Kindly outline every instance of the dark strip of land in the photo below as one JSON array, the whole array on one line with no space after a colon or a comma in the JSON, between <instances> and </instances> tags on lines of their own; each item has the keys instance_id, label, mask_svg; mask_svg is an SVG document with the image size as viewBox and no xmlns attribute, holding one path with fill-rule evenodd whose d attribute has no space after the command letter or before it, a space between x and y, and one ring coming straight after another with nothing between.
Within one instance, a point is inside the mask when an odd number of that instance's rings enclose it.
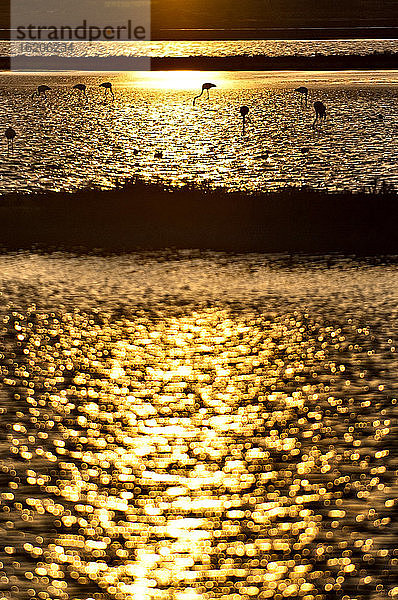
<instances>
[{"instance_id":1,"label":"dark strip of land","mask_svg":"<svg viewBox=\"0 0 398 600\"><path fill-rule=\"evenodd\" d=\"M243 193L201 187L167 188L159 184L132 181L110 191L87 189L73 193L45 192L34 194L13 194L0 196L0 246L5 250L28 249L86 251L126 252L139 249L192 248L236 252L303 252L314 253L343 252L361 255L390 254L398 253L398 194L389 186L375 183L372 189L356 193L329 193L308 188L285 188L275 192Z\"/></svg>"},{"instance_id":2,"label":"dark strip of land","mask_svg":"<svg viewBox=\"0 0 398 600\"><path fill-rule=\"evenodd\" d=\"M386 52L380 53L376 52L368 55L326 55L318 54L311 56L239 56L217 57L202 57L198 56L153 58L151 62L151 70L212 70L219 71L238 70L257 71L280 70L357 70L398 69L398 53L390 53Z\"/></svg>"},{"instance_id":3,"label":"dark strip of land","mask_svg":"<svg viewBox=\"0 0 398 600\"><path fill-rule=\"evenodd\" d=\"M359 70L398 69L398 53L375 53L368 55L351 55L275 56L233 56L223 57L201 56L179 57L165 57L153 58L117 56L90 58L74 58L51 56L36 57L20 56L17 60L18 70L85 70L110 71L147 70L150 63L151 70L157 71L168 70L239 71L305 70L329 71L348 70ZM12 66L9 58L2 57L0 61L0 69L9 70Z\"/></svg>"}]
</instances>

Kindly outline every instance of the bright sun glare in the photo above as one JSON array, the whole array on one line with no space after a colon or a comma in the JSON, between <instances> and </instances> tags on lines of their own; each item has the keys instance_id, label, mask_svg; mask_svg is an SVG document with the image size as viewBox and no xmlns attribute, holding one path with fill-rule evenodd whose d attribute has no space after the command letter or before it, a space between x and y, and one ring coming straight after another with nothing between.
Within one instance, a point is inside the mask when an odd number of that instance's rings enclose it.
<instances>
[{"instance_id":1,"label":"bright sun glare","mask_svg":"<svg viewBox=\"0 0 398 600\"><path fill-rule=\"evenodd\" d=\"M220 77L220 73L207 73L196 71L175 71L159 72L150 71L146 72L133 72L126 74L128 78L128 84L136 87L140 87L158 89L200 89L204 82L209 81L219 85Z\"/></svg>"}]
</instances>

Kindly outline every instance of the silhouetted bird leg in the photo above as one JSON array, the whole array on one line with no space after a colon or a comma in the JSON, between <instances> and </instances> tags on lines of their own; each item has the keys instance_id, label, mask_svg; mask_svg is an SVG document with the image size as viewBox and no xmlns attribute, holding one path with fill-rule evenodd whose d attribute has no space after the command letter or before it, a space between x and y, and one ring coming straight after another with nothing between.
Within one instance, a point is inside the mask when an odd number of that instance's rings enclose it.
<instances>
[{"instance_id":1,"label":"silhouetted bird leg","mask_svg":"<svg viewBox=\"0 0 398 600\"><path fill-rule=\"evenodd\" d=\"M326 107L322 102L318 101L317 100L314 104L315 114L315 118L313 124L313 129L320 121L321 125L326 119L327 111Z\"/></svg>"},{"instance_id":2,"label":"silhouetted bird leg","mask_svg":"<svg viewBox=\"0 0 398 600\"><path fill-rule=\"evenodd\" d=\"M245 126L246 122L250 122L250 124L253 124L251 117L249 115L245 115L243 118L243 135L245 132Z\"/></svg>"},{"instance_id":3,"label":"silhouetted bird leg","mask_svg":"<svg viewBox=\"0 0 398 600\"><path fill-rule=\"evenodd\" d=\"M315 128L316 125L318 121L318 115L316 115L316 116L313 123L312 127Z\"/></svg>"},{"instance_id":4,"label":"silhouetted bird leg","mask_svg":"<svg viewBox=\"0 0 398 600\"><path fill-rule=\"evenodd\" d=\"M318 125L322 125L326 120L326 115L317 115L313 123L313 128L317 127L315 126Z\"/></svg>"}]
</instances>

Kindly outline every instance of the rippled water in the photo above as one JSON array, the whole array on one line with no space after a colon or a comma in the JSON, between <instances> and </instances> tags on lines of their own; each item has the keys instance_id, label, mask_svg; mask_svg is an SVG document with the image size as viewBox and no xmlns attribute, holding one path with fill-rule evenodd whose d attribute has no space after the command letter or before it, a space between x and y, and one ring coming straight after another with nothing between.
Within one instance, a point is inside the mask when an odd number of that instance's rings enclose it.
<instances>
[{"instance_id":1,"label":"rippled water","mask_svg":"<svg viewBox=\"0 0 398 600\"><path fill-rule=\"evenodd\" d=\"M203 56L229 56L242 55L253 56L257 55L278 56L285 56L296 55L311 56L317 54L340 55L360 54L364 55L376 52L398 52L398 40L374 39L352 39L342 40L225 40L203 41L150 41L128 42L89 42L67 43L62 49L62 55L67 56L148 56L152 57ZM55 46L47 43L33 42L13 42L13 55L32 55L51 55ZM0 55L6 56L10 55L10 43L2 41L0 45Z\"/></svg>"},{"instance_id":2,"label":"rippled water","mask_svg":"<svg viewBox=\"0 0 398 600\"><path fill-rule=\"evenodd\" d=\"M0 587L6 599L122 600L305 599L384 600L397 595L398 572L397 529L397 352L398 271L395 261L368 263L333 257L320 259L202 254L193 252L101 257L19 254L0 257L2 343L0 388L2 425L0 532L2 537Z\"/></svg>"},{"instance_id":3,"label":"rippled water","mask_svg":"<svg viewBox=\"0 0 398 600\"><path fill-rule=\"evenodd\" d=\"M397 129L398 125L397 73L388 71L327 73L283 72L278 73L240 72L193 72L134 73L97 76L56 74L43 76L4 74L0 77L1 121L17 130L14 155L7 159L4 139L0 172L3 190L62 189L71 190L91 183L105 187L114 186L115 179L134 175L181 184L185 181L204 182L239 189L273 189L288 184L322 186L333 190L346 188L357 189L368 184L376 176L398 184L397 160L398 156ZM328 119L325 126L313 130L313 100L321 100L327 105ZM205 80L216 83L208 102L204 96L192 107L192 100ZM98 84L105 80L113 81L116 101L106 101ZM310 88L309 107L304 109L294 88L304 83ZM46 98L31 99L32 91L43 81L53 87ZM249 106L251 119L243 136L239 107L243 104ZM89 100L85 103L71 87L78 81L87 83ZM163 159L155 159L155 152L163 151Z\"/></svg>"}]
</instances>

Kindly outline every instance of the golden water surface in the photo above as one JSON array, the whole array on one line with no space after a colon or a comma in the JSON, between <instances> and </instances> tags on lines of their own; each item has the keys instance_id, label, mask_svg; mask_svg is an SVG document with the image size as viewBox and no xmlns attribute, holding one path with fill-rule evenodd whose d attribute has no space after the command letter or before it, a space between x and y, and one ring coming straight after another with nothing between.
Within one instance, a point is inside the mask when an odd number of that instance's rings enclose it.
<instances>
[{"instance_id":1,"label":"golden water surface","mask_svg":"<svg viewBox=\"0 0 398 600\"><path fill-rule=\"evenodd\" d=\"M2 304L1 398L0 597L8 599L75 600L239 600L243 599L382 600L397 596L398 563L396 505L397 447L397 269L394 261L366 263L341 258L307 259L167 252L109 258L22 254L0 257Z\"/></svg>"},{"instance_id":2,"label":"golden water surface","mask_svg":"<svg viewBox=\"0 0 398 600\"><path fill-rule=\"evenodd\" d=\"M228 72L169 71L92 74L0 74L0 115L5 127L12 126L17 133L13 154L7 157L6 140L2 142L0 168L2 191L63 190L71 191L88 185L110 188L118 181L134 176L180 186L187 182L243 190L274 190L287 185L306 185L334 190L357 190L367 186L377 177L398 186L398 101L398 71L358 72ZM321 101L327 106L327 119L324 126L313 128L315 101ZM213 82L217 87L210 90L210 100L205 94L193 104L193 98L198 95L204 82ZM308 108L303 107L301 97L293 90L303 84L309 88ZM115 99L106 98L99 84L108 81L113 84ZM35 89L42 84L50 86L47 97L30 98ZM250 110L244 136L239 108L246 104ZM87 102L72 86L79 82L87 85Z\"/></svg>"}]
</instances>

